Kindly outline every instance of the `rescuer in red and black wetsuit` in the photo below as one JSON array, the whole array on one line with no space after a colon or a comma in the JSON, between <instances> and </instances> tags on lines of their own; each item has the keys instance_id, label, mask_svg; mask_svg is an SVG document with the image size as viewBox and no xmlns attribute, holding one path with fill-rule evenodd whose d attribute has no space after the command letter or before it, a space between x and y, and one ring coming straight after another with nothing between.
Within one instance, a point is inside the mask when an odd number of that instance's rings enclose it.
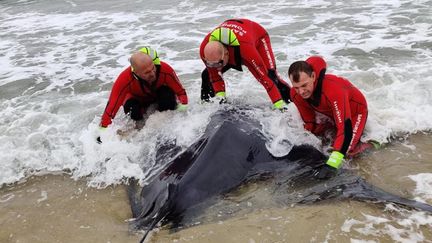
<instances>
[{"instance_id":1,"label":"rescuer in red and black wetsuit","mask_svg":"<svg viewBox=\"0 0 432 243\"><path fill-rule=\"evenodd\" d=\"M207 68L202 73L202 77L201 100L208 101L210 97L216 97L220 103L226 102L225 89L225 83L221 74L232 68L242 72L242 65L245 65L259 82L264 86L272 102L275 109L284 110L289 102L289 92L290 88L288 84L280 78L276 70L275 58L272 50L269 36L266 30L259 24L247 19L230 19L221 24L205 37L200 47L200 55Z\"/></svg>"},{"instance_id":2,"label":"rescuer in red and black wetsuit","mask_svg":"<svg viewBox=\"0 0 432 243\"><path fill-rule=\"evenodd\" d=\"M181 111L186 110L188 102L188 98L185 90L181 84L175 72L171 66L164 62L160 61L156 51L148 47L144 47L132 55L130 59L131 65L122 72L114 83L111 92L109 99L101 119L100 127L105 128L112 123L113 119L121 106L123 106L124 112L129 115L134 121L142 120L148 106L155 103L159 111L170 110L176 109Z\"/></svg>"},{"instance_id":3,"label":"rescuer in red and black wetsuit","mask_svg":"<svg viewBox=\"0 0 432 243\"><path fill-rule=\"evenodd\" d=\"M344 157L352 153L356 153L373 145L359 142L366 124L368 113L367 103L363 94L347 79L330 74L325 74L326 70L326 63L323 58L317 56L313 56L304 61L298 61L293 63L289 68L288 74L293 86L291 90L291 99L297 107L304 123L304 127L316 135L321 135L328 128L328 124L317 124L315 111L330 117L333 120L336 131L336 136L334 140L332 148L333 150L326 164L318 173L317 178L326 178L332 175L335 171L341 167Z\"/></svg>"}]
</instances>

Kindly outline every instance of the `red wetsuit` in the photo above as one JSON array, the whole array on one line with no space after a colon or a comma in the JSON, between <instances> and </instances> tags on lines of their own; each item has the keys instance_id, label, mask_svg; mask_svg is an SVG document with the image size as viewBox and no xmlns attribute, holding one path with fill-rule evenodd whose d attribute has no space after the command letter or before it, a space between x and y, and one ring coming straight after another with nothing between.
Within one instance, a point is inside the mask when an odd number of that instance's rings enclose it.
<instances>
[{"instance_id":1,"label":"red wetsuit","mask_svg":"<svg viewBox=\"0 0 432 243\"><path fill-rule=\"evenodd\" d=\"M316 123L315 112L319 112L333 119L336 126L336 137L333 144L333 149L340 152L345 155L354 149L359 141L364 129L366 123L368 112L366 100L361 91L346 79L330 74L325 74L326 64L322 58L314 56L306 60L313 68L316 77L315 88L311 97L305 100L297 93L295 89L291 89L291 96L292 100L296 105L305 124L306 129L316 134L321 129L320 125Z\"/></svg>"},{"instance_id":2,"label":"red wetsuit","mask_svg":"<svg viewBox=\"0 0 432 243\"><path fill-rule=\"evenodd\" d=\"M188 100L186 92L179 80L173 68L166 63L161 61L160 65L156 65L157 70L156 77L156 81L151 85L144 85L132 76L131 67L126 68L119 76L113 85L109 99L101 120L101 126L106 127L111 124L113 119L121 106L129 99L133 98L139 101L143 108L154 102L156 98L156 90L162 86L167 86L176 94L178 101L182 104L187 104Z\"/></svg>"},{"instance_id":3,"label":"red wetsuit","mask_svg":"<svg viewBox=\"0 0 432 243\"><path fill-rule=\"evenodd\" d=\"M275 59L272 50L268 33L261 25L252 21L245 19L232 19L224 22L216 28L223 27L228 28L234 31L241 46L231 46L225 45L229 52L229 57L228 66L242 72L241 64L245 65L259 82L263 85L273 103L282 99L281 95L275 82L280 82L289 89L288 84L279 77L276 72L276 68ZM225 91L225 83L217 68L207 68L208 70L213 89L215 93ZM209 41L211 31L204 39L200 47L200 55L202 60L204 61L204 48ZM269 74L269 70L272 70L273 74ZM286 96L290 95L288 90Z\"/></svg>"}]
</instances>

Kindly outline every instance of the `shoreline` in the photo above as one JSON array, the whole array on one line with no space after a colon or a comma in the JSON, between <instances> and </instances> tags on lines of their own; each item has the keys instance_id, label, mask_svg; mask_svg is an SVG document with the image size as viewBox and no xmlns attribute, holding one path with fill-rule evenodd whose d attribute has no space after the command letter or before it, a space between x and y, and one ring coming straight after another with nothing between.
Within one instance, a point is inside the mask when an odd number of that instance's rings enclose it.
<instances>
[{"instance_id":1,"label":"shoreline","mask_svg":"<svg viewBox=\"0 0 432 243\"><path fill-rule=\"evenodd\" d=\"M0 189L0 242L139 242L143 233L134 233L129 231L127 222L132 216L125 185L110 186L100 189L88 187L84 178L76 181L66 174L47 174L28 177L25 181L5 186ZM402 229L400 237L406 240L413 239L407 236L420 234L427 240L432 240L432 216L415 211L411 212L396 211L383 206L349 200L333 200L307 205L295 205L294 207L276 208L257 207L247 213L239 213L222 221L216 219L209 223L204 223L172 233L166 226L152 231L146 242L297 242L312 241L321 242L329 239L344 242L352 239L386 241L394 241L395 233L386 228L404 228L397 223L402 220L411 220L408 229ZM350 162L350 166L371 183L393 193L409 198L415 198L416 183L408 178L409 174L432 173L432 135L427 133L410 136L407 141L394 143ZM241 193L239 200L247 200L259 193L260 186L252 185L252 190ZM371 217L379 219L386 223L372 222L373 229L367 228ZM358 233L370 229L370 234ZM432 200L427 198L426 203L432 204ZM350 220L358 224L349 224ZM272 200L270 196L264 200Z\"/></svg>"},{"instance_id":2,"label":"shoreline","mask_svg":"<svg viewBox=\"0 0 432 243\"><path fill-rule=\"evenodd\" d=\"M125 186L110 186L104 189L89 188L84 180L75 181L67 175L45 175L30 177L24 182L1 189L0 198L0 242L137 242L139 237L129 232L127 220L131 217L130 207L127 198Z\"/></svg>"}]
</instances>

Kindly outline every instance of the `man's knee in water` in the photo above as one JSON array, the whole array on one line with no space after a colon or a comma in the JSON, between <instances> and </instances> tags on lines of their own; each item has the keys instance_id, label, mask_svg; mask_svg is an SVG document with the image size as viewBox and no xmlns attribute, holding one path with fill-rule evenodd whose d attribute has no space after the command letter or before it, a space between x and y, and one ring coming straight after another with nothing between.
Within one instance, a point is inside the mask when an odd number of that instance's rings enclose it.
<instances>
[{"instance_id":1,"label":"man's knee in water","mask_svg":"<svg viewBox=\"0 0 432 243\"><path fill-rule=\"evenodd\" d=\"M128 99L123 106L125 115L126 114L129 114L132 120L138 121L143 119L143 115L141 110L142 108L141 104L140 103L137 99Z\"/></svg>"},{"instance_id":2,"label":"man's knee in water","mask_svg":"<svg viewBox=\"0 0 432 243\"><path fill-rule=\"evenodd\" d=\"M176 97L174 91L168 87L166 86L161 86L157 91L157 99L158 109L159 111L172 110L176 109L177 105Z\"/></svg>"}]
</instances>

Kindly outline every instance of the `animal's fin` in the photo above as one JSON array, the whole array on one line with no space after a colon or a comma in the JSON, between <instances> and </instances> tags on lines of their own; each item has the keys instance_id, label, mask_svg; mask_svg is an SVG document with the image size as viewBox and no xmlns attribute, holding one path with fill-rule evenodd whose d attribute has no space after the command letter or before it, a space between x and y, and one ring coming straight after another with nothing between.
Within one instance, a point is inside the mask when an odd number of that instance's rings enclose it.
<instances>
[{"instance_id":1,"label":"animal's fin","mask_svg":"<svg viewBox=\"0 0 432 243\"><path fill-rule=\"evenodd\" d=\"M127 187L127 192L129 200L131 207L133 218L136 218L142 212L142 208L140 192L141 189L138 184L138 180L133 178L132 178L130 179L129 179Z\"/></svg>"},{"instance_id":2,"label":"animal's fin","mask_svg":"<svg viewBox=\"0 0 432 243\"><path fill-rule=\"evenodd\" d=\"M357 200L379 202L385 202L383 203L390 202L402 206L419 210L430 212L432 213L432 205L409 199L405 198L386 192L383 190L368 183L364 180L360 178L356 183L351 184L346 187L342 196L352 198Z\"/></svg>"}]
</instances>

